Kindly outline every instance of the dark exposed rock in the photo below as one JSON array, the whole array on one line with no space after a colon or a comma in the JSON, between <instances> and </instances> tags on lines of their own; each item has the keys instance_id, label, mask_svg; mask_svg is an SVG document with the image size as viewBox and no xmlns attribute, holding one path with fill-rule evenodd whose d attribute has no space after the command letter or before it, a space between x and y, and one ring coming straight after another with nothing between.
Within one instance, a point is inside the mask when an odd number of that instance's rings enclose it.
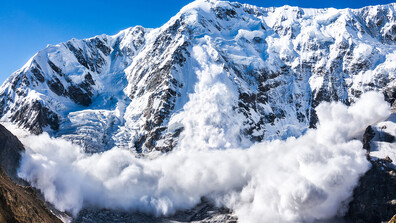
<instances>
[{"instance_id":1,"label":"dark exposed rock","mask_svg":"<svg viewBox=\"0 0 396 223\"><path fill-rule=\"evenodd\" d=\"M85 92L80 88L72 85L68 87L68 94L70 98L71 99L77 104L85 106L89 106L92 102L91 96L89 93Z\"/></svg>"},{"instance_id":2,"label":"dark exposed rock","mask_svg":"<svg viewBox=\"0 0 396 223\"><path fill-rule=\"evenodd\" d=\"M371 164L371 169L360 179L358 187L354 189L353 199L349 205L349 209L345 217L349 221L355 223L378 223L386 221L392 218L392 217L396 212L396 172L392 163L392 160L388 157L381 159L372 158L369 154L370 150L370 143L374 140L381 141L385 138L377 137L385 132L378 131L369 126L368 125L363 137L363 146L367 151L367 157Z\"/></svg>"},{"instance_id":3,"label":"dark exposed rock","mask_svg":"<svg viewBox=\"0 0 396 223\"><path fill-rule=\"evenodd\" d=\"M79 63L88 69L90 69L90 67L83 54L83 51L81 49L77 49L71 42L67 42L69 43L66 43L66 45L74 54Z\"/></svg>"},{"instance_id":4,"label":"dark exposed rock","mask_svg":"<svg viewBox=\"0 0 396 223\"><path fill-rule=\"evenodd\" d=\"M392 24L390 28L386 30L385 29L382 35L383 35L383 42L388 43L396 42L396 25L394 24Z\"/></svg>"},{"instance_id":5,"label":"dark exposed rock","mask_svg":"<svg viewBox=\"0 0 396 223\"><path fill-rule=\"evenodd\" d=\"M142 151L142 147L144 143L145 142L147 137L146 135L144 135L140 136L135 142L134 140L134 147L138 153L141 153Z\"/></svg>"},{"instance_id":6,"label":"dark exposed rock","mask_svg":"<svg viewBox=\"0 0 396 223\"><path fill-rule=\"evenodd\" d=\"M48 60L48 63L53 70L58 74L61 76L63 76L62 70L53 63L52 61Z\"/></svg>"},{"instance_id":7,"label":"dark exposed rock","mask_svg":"<svg viewBox=\"0 0 396 223\"><path fill-rule=\"evenodd\" d=\"M41 82L44 82L44 77L42 73L41 68L36 62L33 63L34 65L31 69L32 74Z\"/></svg>"},{"instance_id":8,"label":"dark exposed rock","mask_svg":"<svg viewBox=\"0 0 396 223\"><path fill-rule=\"evenodd\" d=\"M220 19L229 20L231 18L235 18L237 14L237 12L235 10L231 9L226 9L221 7L218 7L214 8L215 13L218 18Z\"/></svg>"},{"instance_id":9,"label":"dark exposed rock","mask_svg":"<svg viewBox=\"0 0 396 223\"><path fill-rule=\"evenodd\" d=\"M43 201L39 199L34 189L30 187L21 186L15 183L16 182L20 184L26 185L26 182L17 177L17 170L19 166L21 157L20 153L24 151L24 147L20 141L2 125L0 125L0 222L39 223L49 223L62 222L48 210Z\"/></svg>"},{"instance_id":10,"label":"dark exposed rock","mask_svg":"<svg viewBox=\"0 0 396 223\"><path fill-rule=\"evenodd\" d=\"M8 176L12 178L12 180L17 181L18 183L19 179L17 176L17 170L19 167L21 157L20 153L24 151L24 148L22 144L12 133L7 130L4 126L0 125L0 166L2 166Z\"/></svg>"},{"instance_id":11,"label":"dark exposed rock","mask_svg":"<svg viewBox=\"0 0 396 223\"><path fill-rule=\"evenodd\" d=\"M383 142L392 143L395 141L395 137L392 135L388 133L383 131L383 129L373 129L373 127L369 126L368 126L365 131L364 135L363 136L363 148L369 153L371 150L371 145L370 145L372 141Z\"/></svg>"},{"instance_id":12,"label":"dark exposed rock","mask_svg":"<svg viewBox=\"0 0 396 223\"><path fill-rule=\"evenodd\" d=\"M92 85L95 85L95 83L93 79L91 74L89 73L85 75L84 80L85 78L85 83Z\"/></svg>"},{"instance_id":13,"label":"dark exposed rock","mask_svg":"<svg viewBox=\"0 0 396 223\"><path fill-rule=\"evenodd\" d=\"M323 101L340 101L347 104L367 90L377 90L385 92L386 100L394 104L396 96L395 88L386 88L393 79L378 73L379 78L369 83L364 83L355 90L344 81L361 72L382 64L371 57L361 60L355 57L355 40L347 38L333 43L331 39L322 41L314 35L292 47L293 52L285 57L276 58L277 52L270 56L276 56L267 61L268 54L254 58L255 55L247 55L255 59L262 60L272 66L269 71L262 67L244 66L233 60L232 54L222 50L228 43L239 44L237 40L222 40L220 35L210 36L215 30L205 30L214 27L219 31L232 32L237 30L227 29L227 23L200 18L198 22L203 27L188 24L183 20L184 16L182 12L180 18L176 17L162 29L157 30L159 34L153 40L152 50L145 48L145 30L140 26L134 31L140 33L140 37L132 40L133 47L120 49L120 40L107 42L106 36L96 37L82 41L81 45L70 41L64 45L74 54L79 63L92 73L86 72L82 83L73 83L62 70L51 61L47 62L54 72L45 73L35 61L29 72L18 73L12 81L13 93L23 98L28 91L20 86L32 85L30 89L36 90L37 82L45 82L44 77L50 77L46 81L51 91L60 96L70 97L77 105L88 106L92 104L94 92L92 86L96 84L91 74L107 75L99 72L109 58L122 64L124 69L129 62L117 61L115 55L129 55L122 59L139 60L128 77L132 86L127 96L132 100L138 97L150 98L144 110L142 121L144 132L134 139L135 148L141 153L142 146L167 152L172 150L182 129L167 133L167 121L174 111L176 102L184 91L183 84L188 85L193 83L180 83L190 78L188 71L184 73L179 68L190 62L189 53L195 43L193 38L203 36L214 37L215 41L209 42L214 52L218 57L215 62L222 65L227 74L239 89L239 96L236 110L246 117L243 133L250 136L252 141L263 141L265 134L265 125L277 125L287 117L295 118L302 124L314 128L318 120L314 108ZM6 102L13 100L2 94L0 104L0 118L4 110L15 108L11 116L13 121L37 134L42 132L42 128L49 125L53 129L58 129L58 115L49 109L50 105L36 101L30 104L19 101L6 108ZM356 30L361 33L369 33L374 38L382 38L381 42L388 43L395 40L396 26L392 23L388 23L393 16L379 6L378 12L361 15L361 20L354 15L357 11L348 11L345 23L348 30ZM241 44L251 44L249 48L267 44L265 35L274 33L274 40L280 36L287 36L295 42L295 38L301 31L298 24L287 25L287 17L282 15L272 28L263 23L261 18L252 18L248 19L249 31L258 31L267 30L263 37L241 38ZM238 18L237 9L243 7L244 11L257 16L265 16L271 9L264 9L232 3L230 7L216 7L211 11L218 19L228 21ZM364 148L370 151L370 141L376 136L383 141L393 142L395 138L386 133L376 134L371 127L366 130ZM323 83L320 88L311 91L308 81L311 77L323 77ZM255 49L260 55L269 53L270 49L264 47ZM301 19L304 13L303 9L295 9L295 18ZM157 141L162 139L170 143L158 148ZM136 52L145 52L148 54L133 57ZM300 61L298 68L293 66L291 61ZM386 29L383 28L386 23L392 25ZM108 46L110 42L114 43L113 49ZM249 26L257 19L255 27ZM377 53L380 58L386 54ZM51 77L55 71L58 77ZM383 160L384 165L390 160ZM241 17L241 24L245 18ZM274 60L276 64L269 64ZM326 23L320 26L327 27ZM139 51L142 46L145 50ZM107 140L100 141L105 144ZM106 58L102 55L112 57ZM48 67L42 64L43 68Z\"/></svg>"},{"instance_id":14,"label":"dark exposed rock","mask_svg":"<svg viewBox=\"0 0 396 223\"><path fill-rule=\"evenodd\" d=\"M35 190L30 187L23 187L16 184L9 178L1 166L0 169L0 222L31 223L56 223L61 221L49 211L41 200L37 196Z\"/></svg>"},{"instance_id":15,"label":"dark exposed rock","mask_svg":"<svg viewBox=\"0 0 396 223\"><path fill-rule=\"evenodd\" d=\"M78 62L85 67L90 70L94 72L100 72L100 68L105 64L105 62L104 58L100 55L99 51L102 51L105 56L107 56L110 54L111 50L106 46L104 44L100 39L96 38L92 40L86 40L88 45L91 46L89 47L97 52L90 56L83 51L83 49L77 48L75 47L71 41L70 41L66 43L66 47L68 47L70 51L72 51Z\"/></svg>"},{"instance_id":16,"label":"dark exposed rock","mask_svg":"<svg viewBox=\"0 0 396 223\"><path fill-rule=\"evenodd\" d=\"M392 19L392 17L388 17L387 15L392 13L388 8L384 7L378 7L375 9L376 13L374 14L369 12L369 10L363 10L358 14L360 15L362 19L360 20L363 24L364 27L367 27L366 31L369 34L374 38L379 39L384 43L388 43L391 44L394 40L392 37L392 33L394 33L393 27L390 27L390 29L383 29L384 25ZM382 35L378 35L379 32ZM383 31L387 30L387 32Z\"/></svg>"},{"instance_id":17,"label":"dark exposed rock","mask_svg":"<svg viewBox=\"0 0 396 223\"><path fill-rule=\"evenodd\" d=\"M380 131L382 132L378 132L378 141L382 142L393 143L395 141L395 137L392 135L386 132Z\"/></svg>"},{"instance_id":18,"label":"dark exposed rock","mask_svg":"<svg viewBox=\"0 0 396 223\"><path fill-rule=\"evenodd\" d=\"M0 97L1 98L2 98L0 101L0 117L2 117L4 113L5 105L6 105L4 97L3 98L1 94Z\"/></svg>"},{"instance_id":19,"label":"dark exposed rock","mask_svg":"<svg viewBox=\"0 0 396 223\"><path fill-rule=\"evenodd\" d=\"M54 78L54 79L47 82L48 85L51 90L52 91L59 96L64 95L65 93L65 89L63 85L58 78Z\"/></svg>"},{"instance_id":20,"label":"dark exposed rock","mask_svg":"<svg viewBox=\"0 0 396 223\"><path fill-rule=\"evenodd\" d=\"M176 93L173 89L168 89L163 91L158 95L154 93L150 96L147 108L144 113L144 114L147 119L146 124L145 122L144 128L148 133L144 140L146 141L144 145L148 148L152 149L156 146L155 142L160 139L162 134L166 129L165 127L160 127L164 121L168 117L170 113L174 108ZM157 96L157 100L161 100L163 102L161 108L153 108L152 105Z\"/></svg>"},{"instance_id":21,"label":"dark exposed rock","mask_svg":"<svg viewBox=\"0 0 396 223\"><path fill-rule=\"evenodd\" d=\"M310 114L309 123L309 128L311 128L315 129L317 126L318 121L319 121L318 117L316 113L316 110L313 108L311 108L309 114Z\"/></svg>"},{"instance_id":22,"label":"dark exposed rock","mask_svg":"<svg viewBox=\"0 0 396 223\"><path fill-rule=\"evenodd\" d=\"M156 141L162 138L163 134L166 129L162 126L165 120L167 120L175 107L176 100L183 84L178 82L172 75L172 72L175 72L175 66L183 67L186 62L189 55L188 50L190 46L190 42L184 40L180 43L176 42L182 37L181 32L186 32L186 30L181 28L186 24L182 19L178 19L155 40L152 53L141 59L140 65L134 68L137 75L136 82L140 82L141 80L145 80L144 84L145 88L140 89L137 93L134 87L128 96L132 99L142 96L144 94L150 94L147 106L143 112L145 119L145 123L143 127L147 132L142 139L138 141L134 144L138 145L137 150L141 150L142 144L151 150L154 149L163 150L163 148L156 148ZM155 101L160 101L160 107L153 107ZM159 64L159 61L164 61L163 64ZM143 78L145 75L147 79Z\"/></svg>"},{"instance_id":23,"label":"dark exposed rock","mask_svg":"<svg viewBox=\"0 0 396 223\"><path fill-rule=\"evenodd\" d=\"M389 88L384 91L385 100L387 101L393 106L395 105L396 97L396 87L391 87L393 88Z\"/></svg>"},{"instance_id":24,"label":"dark exposed rock","mask_svg":"<svg viewBox=\"0 0 396 223\"><path fill-rule=\"evenodd\" d=\"M30 104L26 104L22 106L11 115L11 121L27 129L31 132L35 134L40 134L44 131L42 128L46 126L50 126L50 128L54 130L58 130L59 126L59 120L58 115L42 105L39 101L35 100Z\"/></svg>"},{"instance_id":25,"label":"dark exposed rock","mask_svg":"<svg viewBox=\"0 0 396 223\"><path fill-rule=\"evenodd\" d=\"M356 223L378 223L389 220L396 212L396 172L390 165L388 160L373 160L369 157L372 168L359 180L359 186L354 191L353 199L349 206L349 210L345 217L348 221Z\"/></svg>"},{"instance_id":26,"label":"dark exposed rock","mask_svg":"<svg viewBox=\"0 0 396 223\"><path fill-rule=\"evenodd\" d=\"M102 51L102 53L106 56L110 55L111 50L110 48L106 46L104 42L98 38L93 38L95 39L91 39L91 43L94 44L95 47L101 51Z\"/></svg>"},{"instance_id":27,"label":"dark exposed rock","mask_svg":"<svg viewBox=\"0 0 396 223\"><path fill-rule=\"evenodd\" d=\"M368 126L365 131L364 135L363 136L363 148L368 152L370 152L370 144L372 139L374 138L375 134L375 133L371 126Z\"/></svg>"},{"instance_id":28,"label":"dark exposed rock","mask_svg":"<svg viewBox=\"0 0 396 223\"><path fill-rule=\"evenodd\" d=\"M217 4L205 1L211 9L204 12L197 7L197 17L190 18L189 10L180 13L156 32L152 32L153 36L152 41L146 42L146 35L150 30L139 26L125 30L114 36L102 35L82 40L72 40L59 46L71 51L63 56L63 51L59 51L61 57L47 57L54 52L43 51L42 60L33 60L32 66L16 73L11 85L14 93L22 98L32 90L46 96L47 88L38 84L44 76L49 89L59 96L68 97L78 105L87 106L91 105L94 99L102 100L100 93L107 93L101 82L111 80L110 74L121 75L124 71L128 89L126 95L131 101L132 106L136 100L149 100L139 123L135 128L144 129L136 145L147 146L161 150L154 139L173 141L178 139L165 138L167 121L174 111L175 104L183 107L185 92L191 93L196 76L190 69L194 70L196 56L190 57L197 40L205 42L213 49L213 62L221 66L238 89L239 97L234 109L245 117L242 133L249 135L252 141L261 141L276 134L281 138L289 133L281 133L281 123L288 124L287 116L296 127L292 134L305 131L307 127L315 128L318 120L314 108L323 101L339 101L346 104L350 103L366 91L374 90L384 92L389 102L394 102L395 92L392 88L394 79L387 68L375 69L385 62L387 52L374 49L360 58L358 51L363 49L361 39L355 39L355 31L363 35L369 34L378 45L377 49L382 49L381 43L391 44L395 31L393 5L373 7L340 12L341 17L337 15L322 25L324 29L331 29L334 24L345 24L346 30L340 30L346 38L339 38L333 35L322 37L322 30L309 34L302 28L306 27L300 20L312 21L316 16L308 18L304 17L305 9L290 7L281 8L278 10L291 12L277 17L274 13L274 8L262 8L234 3ZM47 97L42 105L57 109L58 114L66 114L70 111L56 98ZM360 72L374 69L373 78L369 83L358 83L353 77ZM3 110L24 106L24 101L12 103L8 97ZM70 56L74 66L80 68L81 72L63 67L69 65L62 60ZM275 45L282 36L288 36L288 47ZM268 16L274 16L274 23L266 24L262 19ZM240 24L244 25L251 34L247 36L241 32ZM235 56L242 56L250 59L234 60ZM75 75L86 75L81 78L71 78ZM67 117L62 117L62 123L67 123ZM254 63L245 63L252 58ZM314 14L321 15L321 10Z\"/></svg>"}]
</instances>

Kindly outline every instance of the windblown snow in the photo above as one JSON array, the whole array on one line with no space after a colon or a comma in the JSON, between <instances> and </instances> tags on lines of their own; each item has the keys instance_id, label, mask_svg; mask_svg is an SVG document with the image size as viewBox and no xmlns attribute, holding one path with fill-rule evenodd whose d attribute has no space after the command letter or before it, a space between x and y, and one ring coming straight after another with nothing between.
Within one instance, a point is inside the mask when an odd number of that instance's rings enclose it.
<instances>
[{"instance_id":1,"label":"windblown snow","mask_svg":"<svg viewBox=\"0 0 396 223\"><path fill-rule=\"evenodd\" d=\"M214 97L223 100L223 105L206 103L208 109L197 110L196 106L186 108L186 112L193 114L184 116L187 125L178 147L171 153L152 159L137 159L134 153L128 150L117 148L101 153L88 154L79 146L62 139L51 138L47 133L38 136L28 135L20 137L27 149L18 175L41 190L46 200L54 204L57 209L71 211L76 214L82 207L89 205L105 208L140 211L157 215L169 215L177 210L191 208L200 202L201 197L205 197L232 209L241 222L312 222L319 219L326 219L342 214L346 204L359 178L370 167L359 139L368 124L374 124L387 118L390 112L390 107L381 94L371 92L365 94L354 104L349 107L339 102L323 103L317 107L319 122L318 128L307 131L303 136L282 141L262 142L246 148L232 140L239 124L226 122L233 113L232 109L227 109L230 98L219 93L227 90L227 86L212 84ZM196 96L192 101L206 101L208 98ZM207 112L221 115L208 117ZM215 71L216 67L206 68Z\"/></svg>"}]
</instances>

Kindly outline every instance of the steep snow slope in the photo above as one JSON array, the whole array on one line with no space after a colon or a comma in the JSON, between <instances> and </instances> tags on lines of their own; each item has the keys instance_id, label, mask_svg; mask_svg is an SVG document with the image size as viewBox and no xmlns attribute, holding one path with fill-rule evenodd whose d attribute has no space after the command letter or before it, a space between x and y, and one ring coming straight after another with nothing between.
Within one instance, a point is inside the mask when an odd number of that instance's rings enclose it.
<instances>
[{"instance_id":1,"label":"steep snow slope","mask_svg":"<svg viewBox=\"0 0 396 223\"><path fill-rule=\"evenodd\" d=\"M244 147L256 141L282 139L292 136L299 136L309 128L315 126L317 119L313 109L322 101L341 101L348 104L368 90L382 91L392 104L396 97L396 33L395 4L367 7L360 9L304 9L296 7L262 8L249 5L222 1L197 0L185 7L167 23L158 29L130 28L112 36L103 35L83 40L74 40L54 46L49 46L35 55L24 67L14 73L0 88L0 116L2 121L11 121L37 134L46 131L55 136L65 138L83 145L90 152L102 151L116 146L146 153L154 150L169 151L175 146L180 135L191 135L207 143L215 141L196 131L209 123L213 128L206 130L229 136L224 142L216 142L212 146L218 148ZM190 148L198 145L186 145Z\"/></svg>"},{"instance_id":2,"label":"steep snow slope","mask_svg":"<svg viewBox=\"0 0 396 223\"><path fill-rule=\"evenodd\" d=\"M36 134L48 131L55 135L64 137L85 145L89 148L103 149L105 145L111 143L111 133L115 129L114 125L121 125L124 102L128 100L123 91L127 84L124 70L131 62L144 43L147 30L141 27L135 27L122 31L114 36L103 35L84 40L73 39L67 42L53 46L49 46L35 55L25 66L8 78L1 88L2 120L14 122Z\"/></svg>"}]
</instances>

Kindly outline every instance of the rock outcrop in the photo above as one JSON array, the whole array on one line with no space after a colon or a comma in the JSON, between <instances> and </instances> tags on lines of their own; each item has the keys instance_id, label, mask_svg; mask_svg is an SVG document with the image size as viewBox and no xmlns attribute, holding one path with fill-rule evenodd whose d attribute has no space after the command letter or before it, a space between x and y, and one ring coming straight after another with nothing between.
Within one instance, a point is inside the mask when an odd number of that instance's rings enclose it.
<instances>
[{"instance_id":1,"label":"rock outcrop","mask_svg":"<svg viewBox=\"0 0 396 223\"><path fill-rule=\"evenodd\" d=\"M17 169L19 168L21 156L21 153L24 152L24 148L22 144L17 138L17 137L7 130L4 126L0 125L0 165L11 179L17 182L21 181L20 180L17 175Z\"/></svg>"},{"instance_id":2,"label":"rock outcrop","mask_svg":"<svg viewBox=\"0 0 396 223\"><path fill-rule=\"evenodd\" d=\"M348 221L356 223L376 223L385 222L392 218L396 211L396 171L395 166L389 156L382 159L370 156L370 152L374 150L375 143L372 139L380 140L380 142L394 142L394 136L373 129L370 125L366 130L363 137L364 146L367 151L367 157L371 164L370 170L360 179L359 186L355 188L354 192L353 199L349 205L349 210L345 217ZM382 137L375 136L377 135Z\"/></svg>"},{"instance_id":3,"label":"rock outcrop","mask_svg":"<svg viewBox=\"0 0 396 223\"><path fill-rule=\"evenodd\" d=\"M354 191L353 199L349 206L349 210L346 216L347 219L355 223L376 223L385 222L392 218L392 217L396 212L396 173L395 169L391 168L388 160L370 160L372 167L360 180L359 185Z\"/></svg>"},{"instance_id":4,"label":"rock outcrop","mask_svg":"<svg viewBox=\"0 0 396 223\"><path fill-rule=\"evenodd\" d=\"M27 184L20 179L19 179L16 173L20 163L21 155L20 153L24 151L24 147L20 141L2 125L0 125L0 222L14 223L54 223L61 222L46 206L44 202L37 197L37 191L31 187L18 185L16 182Z\"/></svg>"}]
</instances>

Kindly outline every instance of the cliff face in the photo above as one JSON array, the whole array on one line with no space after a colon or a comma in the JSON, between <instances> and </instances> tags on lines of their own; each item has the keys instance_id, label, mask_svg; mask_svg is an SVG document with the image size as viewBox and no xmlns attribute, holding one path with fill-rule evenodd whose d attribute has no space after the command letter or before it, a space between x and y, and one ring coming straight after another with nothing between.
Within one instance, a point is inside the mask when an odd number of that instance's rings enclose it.
<instances>
[{"instance_id":1,"label":"cliff face","mask_svg":"<svg viewBox=\"0 0 396 223\"><path fill-rule=\"evenodd\" d=\"M43 201L38 198L37 193L33 188L26 186L20 186L14 182L25 183L17 177L17 170L19 166L21 155L20 153L24 151L24 148L21 142L5 128L0 124L0 222L40 223L46 223L61 222L55 215L48 210Z\"/></svg>"},{"instance_id":2,"label":"cliff face","mask_svg":"<svg viewBox=\"0 0 396 223\"><path fill-rule=\"evenodd\" d=\"M349 210L345 218L352 222L357 223L386 222L391 219L396 212L396 173L395 164L396 159L394 158L396 153L395 148L396 143L395 141L396 127L394 123L396 115L392 114L388 120L377 124L376 126L369 126L366 130L363 137L364 148L367 152L367 157L371 164L370 170L360 179L359 184L354 191L353 199L349 205Z\"/></svg>"},{"instance_id":3,"label":"cliff face","mask_svg":"<svg viewBox=\"0 0 396 223\"><path fill-rule=\"evenodd\" d=\"M16 136L15 136L7 130L4 126L0 125L0 166L2 166L5 172L10 178L16 182L19 182L20 180L17 176L17 170L19 166L21 157L21 154L24 150L22 143L18 140Z\"/></svg>"},{"instance_id":4,"label":"cliff face","mask_svg":"<svg viewBox=\"0 0 396 223\"><path fill-rule=\"evenodd\" d=\"M372 168L360 179L359 186L355 189L353 199L351 203L346 218L352 222L359 223L383 222L390 220L396 212L396 173L394 169L389 166L389 160L377 160L375 161L371 160Z\"/></svg>"}]
</instances>

